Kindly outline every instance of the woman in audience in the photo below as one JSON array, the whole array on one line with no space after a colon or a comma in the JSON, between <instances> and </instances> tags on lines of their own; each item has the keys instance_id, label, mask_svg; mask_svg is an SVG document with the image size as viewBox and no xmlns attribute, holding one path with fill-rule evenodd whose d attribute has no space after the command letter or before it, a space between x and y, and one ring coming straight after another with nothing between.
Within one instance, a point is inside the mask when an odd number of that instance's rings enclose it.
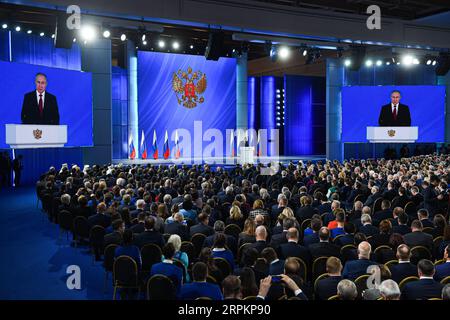
<instances>
[{"instance_id":1,"label":"woman in audience","mask_svg":"<svg viewBox=\"0 0 450 320\"><path fill-rule=\"evenodd\" d=\"M248 243L252 243L256 241L255 237L255 233L256 225L253 219L249 218L245 220L244 225L243 231L239 234L238 245L240 248L243 244Z\"/></svg>"},{"instance_id":2,"label":"woman in audience","mask_svg":"<svg viewBox=\"0 0 450 320\"><path fill-rule=\"evenodd\" d=\"M208 275L210 275L219 284L223 281L224 277L221 271L216 265L213 258L211 249L208 247L206 247L201 250L198 260L205 263L207 265L208 269Z\"/></svg>"},{"instance_id":3,"label":"woman in audience","mask_svg":"<svg viewBox=\"0 0 450 320\"><path fill-rule=\"evenodd\" d=\"M257 296L258 292L258 288L256 284L255 274L253 270L249 267L245 267L240 270L240 272L239 277L241 281L241 290L242 298L244 298L250 296Z\"/></svg>"},{"instance_id":4,"label":"woman in audience","mask_svg":"<svg viewBox=\"0 0 450 320\"><path fill-rule=\"evenodd\" d=\"M142 261L140 251L138 247L134 245L133 244L133 234L131 230L127 229L123 232L122 237L122 245L116 248L115 253L115 258L119 257L120 256L128 256L132 258L136 263L139 271L141 267L142 263Z\"/></svg>"},{"instance_id":5,"label":"woman in audience","mask_svg":"<svg viewBox=\"0 0 450 320\"><path fill-rule=\"evenodd\" d=\"M268 213L264 208L264 204L263 200L259 199L258 199L254 201L253 205L253 209L250 211L249 216L250 219L253 219L259 214L265 217L270 215Z\"/></svg>"},{"instance_id":6,"label":"woman in audience","mask_svg":"<svg viewBox=\"0 0 450 320\"><path fill-rule=\"evenodd\" d=\"M242 230L244 226L244 217L240 210L239 206L235 205L232 205L231 209L230 207L230 214L228 218L226 220L226 225L233 224L234 224L238 225L241 229Z\"/></svg>"},{"instance_id":7,"label":"woman in audience","mask_svg":"<svg viewBox=\"0 0 450 320\"><path fill-rule=\"evenodd\" d=\"M433 219L433 221L434 229L432 233L434 239L440 236L443 236L445 227L447 226L447 223L445 217L441 214L436 214Z\"/></svg>"},{"instance_id":8,"label":"woman in audience","mask_svg":"<svg viewBox=\"0 0 450 320\"><path fill-rule=\"evenodd\" d=\"M369 239L369 243L371 244L372 248L372 250L374 250L378 247L384 245L389 245L389 241L392 231L392 226L391 222L387 219L380 221L379 228L379 233L374 235Z\"/></svg>"},{"instance_id":9,"label":"woman in audience","mask_svg":"<svg viewBox=\"0 0 450 320\"><path fill-rule=\"evenodd\" d=\"M438 250L438 255L437 259L442 259L444 255L444 251L446 247L450 244L450 225L447 225L444 229L443 237L443 241L440 244Z\"/></svg>"},{"instance_id":10,"label":"woman in audience","mask_svg":"<svg viewBox=\"0 0 450 320\"><path fill-rule=\"evenodd\" d=\"M190 282L190 280L188 272L189 263L189 259L186 253L181 251L180 252L181 245L181 241L182 243L180 236L176 234L172 234L169 238L167 242L167 243L171 243L174 247L175 249L175 253L173 257L173 258L178 260L181 261L185 269L186 278L186 282Z\"/></svg>"},{"instance_id":11,"label":"woman in audience","mask_svg":"<svg viewBox=\"0 0 450 320\"><path fill-rule=\"evenodd\" d=\"M216 233L215 238L214 245L212 251L212 256L215 258L222 258L226 260L229 264L231 268L231 270L234 270L235 266L233 253L228 249L225 247L226 243L226 238L225 234L221 233Z\"/></svg>"}]
</instances>

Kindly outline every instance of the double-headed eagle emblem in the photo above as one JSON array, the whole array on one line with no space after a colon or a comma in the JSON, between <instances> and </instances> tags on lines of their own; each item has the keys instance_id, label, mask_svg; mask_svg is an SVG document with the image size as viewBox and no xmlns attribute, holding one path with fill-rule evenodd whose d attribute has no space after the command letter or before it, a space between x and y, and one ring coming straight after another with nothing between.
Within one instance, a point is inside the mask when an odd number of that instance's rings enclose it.
<instances>
[{"instance_id":1,"label":"double-headed eagle emblem","mask_svg":"<svg viewBox=\"0 0 450 320\"><path fill-rule=\"evenodd\" d=\"M36 130L33 130L33 135L36 140L38 140L42 138L42 130L38 129L34 129Z\"/></svg>"},{"instance_id":2,"label":"double-headed eagle emblem","mask_svg":"<svg viewBox=\"0 0 450 320\"><path fill-rule=\"evenodd\" d=\"M387 130L389 131L387 132L389 136L390 137L394 137L396 133L396 131L392 129L391 130Z\"/></svg>"},{"instance_id":3,"label":"double-headed eagle emblem","mask_svg":"<svg viewBox=\"0 0 450 320\"><path fill-rule=\"evenodd\" d=\"M191 67L188 67L187 72L180 70L176 73L173 74L172 85L173 90L176 94L178 103L183 106L190 109L195 107L199 104L204 103L204 97L201 95L205 92L207 85L206 75L200 71L193 72Z\"/></svg>"}]
</instances>

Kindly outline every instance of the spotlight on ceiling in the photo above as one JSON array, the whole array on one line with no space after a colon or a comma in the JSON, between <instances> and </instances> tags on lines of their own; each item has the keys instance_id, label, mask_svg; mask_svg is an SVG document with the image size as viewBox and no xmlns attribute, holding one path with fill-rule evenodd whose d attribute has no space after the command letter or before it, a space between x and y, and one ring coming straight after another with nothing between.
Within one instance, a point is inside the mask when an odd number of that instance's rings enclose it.
<instances>
[{"instance_id":1,"label":"spotlight on ceiling","mask_svg":"<svg viewBox=\"0 0 450 320\"><path fill-rule=\"evenodd\" d=\"M381 60L377 60L376 63L377 66L381 66L382 65L382 61Z\"/></svg>"},{"instance_id":2,"label":"spotlight on ceiling","mask_svg":"<svg viewBox=\"0 0 450 320\"><path fill-rule=\"evenodd\" d=\"M121 34L120 39L121 41L125 41L127 38L128 37L124 34Z\"/></svg>"},{"instance_id":3,"label":"spotlight on ceiling","mask_svg":"<svg viewBox=\"0 0 450 320\"><path fill-rule=\"evenodd\" d=\"M15 29L15 31L20 32L21 28L20 26L16 26Z\"/></svg>"},{"instance_id":4,"label":"spotlight on ceiling","mask_svg":"<svg viewBox=\"0 0 450 320\"><path fill-rule=\"evenodd\" d=\"M172 44L172 48L175 50L178 50L180 47L180 45L178 41L174 41Z\"/></svg>"},{"instance_id":5,"label":"spotlight on ceiling","mask_svg":"<svg viewBox=\"0 0 450 320\"><path fill-rule=\"evenodd\" d=\"M191 50L195 48L193 47L195 46L191 45L189 47Z\"/></svg>"},{"instance_id":6,"label":"spotlight on ceiling","mask_svg":"<svg viewBox=\"0 0 450 320\"><path fill-rule=\"evenodd\" d=\"M159 40L158 43L158 47L160 48L164 48L165 46L165 41L163 40Z\"/></svg>"},{"instance_id":7,"label":"spotlight on ceiling","mask_svg":"<svg viewBox=\"0 0 450 320\"><path fill-rule=\"evenodd\" d=\"M351 60L349 59L347 59L344 61L344 65L347 67L349 67L351 64Z\"/></svg>"},{"instance_id":8,"label":"spotlight on ceiling","mask_svg":"<svg viewBox=\"0 0 450 320\"><path fill-rule=\"evenodd\" d=\"M2 29L4 29L8 28L8 26L5 22L3 25L2 23Z\"/></svg>"},{"instance_id":9,"label":"spotlight on ceiling","mask_svg":"<svg viewBox=\"0 0 450 320\"><path fill-rule=\"evenodd\" d=\"M96 38L96 31L94 27L90 25L86 25L81 28L80 33L81 39L83 39L85 41L90 41Z\"/></svg>"},{"instance_id":10,"label":"spotlight on ceiling","mask_svg":"<svg viewBox=\"0 0 450 320\"><path fill-rule=\"evenodd\" d=\"M283 46L279 48L278 54L280 58L284 60L288 58L290 54L290 51L288 47Z\"/></svg>"},{"instance_id":11,"label":"spotlight on ceiling","mask_svg":"<svg viewBox=\"0 0 450 320\"><path fill-rule=\"evenodd\" d=\"M46 34L44 32L40 32L39 36L42 37Z\"/></svg>"},{"instance_id":12,"label":"spotlight on ceiling","mask_svg":"<svg viewBox=\"0 0 450 320\"><path fill-rule=\"evenodd\" d=\"M365 64L367 67L371 67L373 65L373 61L371 59L367 59L369 60L366 60Z\"/></svg>"},{"instance_id":13,"label":"spotlight on ceiling","mask_svg":"<svg viewBox=\"0 0 450 320\"><path fill-rule=\"evenodd\" d=\"M406 55L404 56L403 56L402 60L402 64L406 65L404 66L409 66L413 64L414 58L414 57L410 55Z\"/></svg>"},{"instance_id":14,"label":"spotlight on ceiling","mask_svg":"<svg viewBox=\"0 0 450 320\"><path fill-rule=\"evenodd\" d=\"M28 30L27 33L27 34L31 34L32 32L32 30Z\"/></svg>"},{"instance_id":15,"label":"spotlight on ceiling","mask_svg":"<svg viewBox=\"0 0 450 320\"><path fill-rule=\"evenodd\" d=\"M109 30L104 30L103 32L103 36L104 38L108 38L112 35L111 34Z\"/></svg>"}]
</instances>

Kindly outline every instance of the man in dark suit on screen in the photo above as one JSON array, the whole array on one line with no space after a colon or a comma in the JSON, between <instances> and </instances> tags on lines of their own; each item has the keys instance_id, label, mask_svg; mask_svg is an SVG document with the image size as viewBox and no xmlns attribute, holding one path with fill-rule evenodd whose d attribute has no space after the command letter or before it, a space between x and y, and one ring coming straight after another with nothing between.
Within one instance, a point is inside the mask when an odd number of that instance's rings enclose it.
<instances>
[{"instance_id":1,"label":"man in dark suit on screen","mask_svg":"<svg viewBox=\"0 0 450 320\"><path fill-rule=\"evenodd\" d=\"M36 124L55 125L59 125L59 114L57 101L55 96L46 91L47 83L47 76L42 73L38 73L35 77L36 90L25 94L23 102L21 116L22 124Z\"/></svg>"},{"instance_id":2,"label":"man in dark suit on screen","mask_svg":"<svg viewBox=\"0 0 450 320\"><path fill-rule=\"evenodd\" d=\"M386 105L382 106L379 117L379 126L411 126L411 118L410 114L409 107L403 104L400 104L401 94L398 90L391 91L391 103Z\"/></svg>"}]
</instances>

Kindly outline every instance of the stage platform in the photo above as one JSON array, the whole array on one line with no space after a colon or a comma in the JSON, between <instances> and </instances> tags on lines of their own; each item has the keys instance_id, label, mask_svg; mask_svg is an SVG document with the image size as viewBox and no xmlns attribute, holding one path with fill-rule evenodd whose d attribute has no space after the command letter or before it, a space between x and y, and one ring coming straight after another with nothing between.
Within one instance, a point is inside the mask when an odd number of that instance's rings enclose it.
<instances>
[{"instance_id":1,"label":"stage platform","mask_svg":"<svg viewBox=\"0 0 450 320\"><path fill-rule=\"evenodd\" d=\"M174 164L179 165L205 164L209 164L217 166L233 166L239 163L239 157L211 157L207 158L190 158L168 159L133 159L135 160L127 159L113 159L113 164L119 164L121 163L127 165L134 164L147 165L145 164L160 165L170 165ZM320 160L324 160L326 159L325 155L311 155L309 156L301 156L293 157L289 156L269 157L254 157L255 164L260 163L267 164L271 162L277 162L287 164L291 161L296 163L300 160L305 161L303 162L310 161L315 162Z\"/></svg>"}]
</instances>

